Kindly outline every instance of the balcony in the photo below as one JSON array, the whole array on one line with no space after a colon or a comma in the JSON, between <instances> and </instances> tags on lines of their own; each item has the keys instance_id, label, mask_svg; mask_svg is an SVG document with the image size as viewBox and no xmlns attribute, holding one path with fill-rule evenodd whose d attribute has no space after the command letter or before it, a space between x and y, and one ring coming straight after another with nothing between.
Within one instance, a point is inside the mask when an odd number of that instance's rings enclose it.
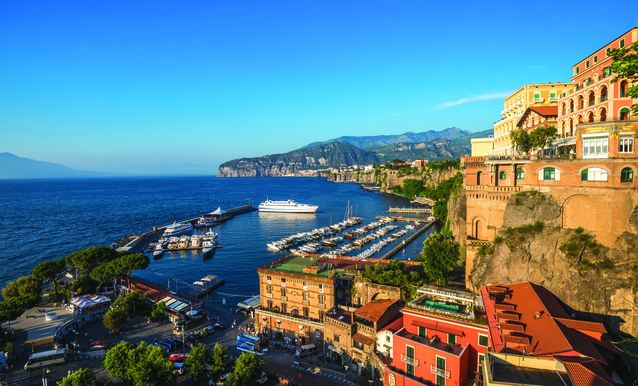
<instances>
[{"instance_id":1,"label":"balcony","mask_svg":"<svg viewBox=\"0 0 638 386\"><path fill-rule=\"evenodd\" d=\"M438 368L436 365L431 365L431 369L430 369L432 373L446 378L450 378L450 371L443 369Z\"/></svg>"},{"instance_id":2,"label":"balcony","mask_svg":"<svg viewBox=\"0 0 638 386\"><path fill-rule=\"evenodd\" d=\"M320 308L325 309L326 307L326 305L322 303L321 303L317 305L319 309Z\"/></svg>"},{"instance_id":3,"label":"balcony","mask_svg":"<svg viewBox=\"0 0 638 386\"><path fill-rule=\"evenodd\" d=\"M286 287L286 282L281 282L281 286L284 287Z\"/></svg>"},{"instance_id":4,"label":"balcony","mask_svg":"<svg viewBox=\"0 0 638 386\"><path fill-rule=\"evenodd\" d=\"M557 97L551 97L548 99L551 103L553 101L557 101L560 99Z\"/></svg>"},{"instance_id":5,"label":"balcony","mask_svg":"<svg viewBox=\"0 0 638 386\"><path fill-rule=\"evenodd\" d=\"M313 327L313 328L323 330L323 323L321 320L312 318L305 318L297 315L297 316L292 315L289 313L285 313L281 312L276 308L269 310L260 306L256 308L258 314L278 320L296 323L297 324Z\"/></svg>"},{"instance_id":6,"label":"balcony","mask_svg":"<svg viewBox=\"0 0 638 386\"><path fill-rule=\"evenodd\" d=\"M267 293L266 296L268 298L273 298L273 297L272 293Z\"/></svg>"},{"instance_id":7,"label":"balcony","mask_svg":"<svg viewBox=\"0 0 638 386\"><path fill-rule=\"evenodd\" d=\"M436 354L441 356L446 355L452 355L457 357L461 356L468 344L461 346L457 344L454 345L443 342L435 334L430 338L410 333L406 330L404 330L395 334L395 338L402 338L410 341L410 344L416 343L422 346L439 351L441 354Z\"/></svg>"},{"instance_id":8,"label":"balcony","mask_svg":"<svg viewBox=\"0 0 638 386\"><path fill-rule=\"evenodd\" d=\"M323 293L322 294L324 293L324 289L323 288L319 288L319 293Z\"/></svg>"},{"instance_id":9,"label":"balcony","mask_svg":"<svg viewBox=\"0 0 638 386\"><path fill-rule=\"evenodd\" d=\"M267 280L267 284L272 284L272 280Z\"/></svg>"},{"instance_id":10,"label":"balcony","mask_svg":"<svg viewBox=\"0 0 638 386\"><path fill-rule=\"evenodd\" d=\"M283 301L287 301L288 300L287 296L282 296L279 298Z\"/></svg>"},{"instance_id":11,"label":"balcony","mask_svg":"<svg viewBox=\"0 0 638 386\"><path fill-rule=\"evenodd\" d=\"M537 103L540 102L544 102L544 98L533 98L533 102Z\"/></svg>"},{"instance_id":12,"label":"balcony","mask_svg":"<svg viewBox=\"0 0 638 386\"><path fill-rule=\"evenodd\" d=\"M408 307L429 312L432 313L464 319L471 320L475 319L475 315L471 303L466 301L469 304L460 303L456 303L439 300L435 300L429 296L422 296L422 297L408 303Z\"/></svg>"},{"instance_id":13,"label":"balcony","mask_svg":"<svg viewBox=\"0 0 638 386\"><path fill-rule=\"evenodd\" d=\"M401 361L412 365L414 366L418 366L419 364L419 360L415 358L409 357L402 353L401 356Z\"/></svg>"},{"instance_id":14,"label":"balcony","mask_svg":"<svg viewBox=\"0 0 638 386\"><path fill-rule=\"evenodd\" d=\"M303 286L303 290L306 291L308 291L308 286Z\"/></svg>"}]
</instances>

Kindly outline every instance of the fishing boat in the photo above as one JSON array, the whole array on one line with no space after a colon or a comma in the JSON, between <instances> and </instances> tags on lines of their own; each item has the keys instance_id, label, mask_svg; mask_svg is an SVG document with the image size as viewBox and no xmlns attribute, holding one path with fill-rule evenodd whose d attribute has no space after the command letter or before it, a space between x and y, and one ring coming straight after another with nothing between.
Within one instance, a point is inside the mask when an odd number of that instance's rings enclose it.
<instances>
[{"instance_id":1,"label":"fishing boat","mask_svg":"<svg viewBox=\"0 0 638 386\"><path fill-rule=\"evenodd\" d=\"M282 201L272 201L267 199L267 200L259 205L258 208L260 212L266 212L289 213L314 213L318 208L318 206L307 204L299 204L292 200Z\"/></svg>"}]
</instances>

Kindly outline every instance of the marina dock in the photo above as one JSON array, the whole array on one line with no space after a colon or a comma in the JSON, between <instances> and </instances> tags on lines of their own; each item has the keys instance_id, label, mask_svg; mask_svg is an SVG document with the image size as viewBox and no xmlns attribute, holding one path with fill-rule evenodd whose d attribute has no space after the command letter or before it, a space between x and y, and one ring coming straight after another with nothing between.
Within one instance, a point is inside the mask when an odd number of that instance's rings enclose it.
<instances>
[{"instance_id":1,"label":"marina dock","mask_svg":"<svg viewBox=\"0 0 638 386\"><path fill-rule=\"evenodd\" d=\"M398 245L393 248L380 257L379 259L391 259L395 255L402 250L408 245L415 239L422 234L434 224L434 222L429 222L415 231L415 232L406 239L401 241Z\"/></svg>"},{"instance_id":2,"label":"marina dock","mask_svg":"<svg viewBox=\"0 0 638 386\"><path fill-rule=\"evenodd\" d=\"M208 275L200 280L193 283L193 289L187 293L188 295L194 298L198 298L205 295L219 287L225 283L225 278L220 278L217 276L212 275Z\"/></svg>"},{"instance_id":3,"label":"marina dock","mask_svg":"<svg viewBox=\"0 0 638 386\"><path fill-rule=\"evenodd\" d=\"M237 215L254 211L258 210L258 208L251 205L245 205L243 206L237 207L224 210L225 213L218 217L218 221L222 222L227 220ZM192 224L198 221L202 217L209 216L213 213L211 212L181 220L177 220L173 222L168 223L153 227L153 230L156 231L163 230L174 223L190 223Z\"/></svg>"},{"instance_id":4,"label":"marina dock","mask_svg":"<svg viewBox=\"0 0 638 386\"><path fill-rule=\"evenodd\" d=\"M433 213L431 208L427 208L419 207L420 208L412 207L390 207L387 211L387 212L392 213L400 213L421 214L429 214Z\"/></svg>"}]
</instances>

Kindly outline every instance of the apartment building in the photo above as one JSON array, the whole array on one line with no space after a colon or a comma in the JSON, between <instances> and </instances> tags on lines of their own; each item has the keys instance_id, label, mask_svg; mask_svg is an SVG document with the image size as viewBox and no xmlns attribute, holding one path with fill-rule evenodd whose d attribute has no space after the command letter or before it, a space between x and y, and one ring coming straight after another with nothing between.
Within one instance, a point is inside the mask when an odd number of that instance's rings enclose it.
<instances>
[{"instance_id":1,"label":"apartment building","mask_svg":"<svg viewBox=\"0 0 638 386\"><path fill-rule=\"evenodd\" d=\"M487 321L483 314L479 312L480 306L475 296L467 292L445 287L423 286L417 292L417 298L409 303L401 310L403 326L393 334L392 350L393 354L391 361L385 368L385 385L399 386L444 385L464 385L473 380L482 372L481 366L489 342Z\"/></svg>"},{"instance_id":2,"label":"apartment building","mask_svg":"<svg viewBox=\"0 0 638 386\"><path fill-rule=\"evenodd\" d=\"M511 155L514 151L509 133L516 129L517 125L529 107L534 108L552 106L557 106L561 95L571 90L572 84L568 82L561 83L542 83L525 85L504 99L503 103L504 108L501 112L502 117L499 121L494 123L494 155ZM476 153L477 156L484 156L485 154Z\"/></svg>"}]
</instances>

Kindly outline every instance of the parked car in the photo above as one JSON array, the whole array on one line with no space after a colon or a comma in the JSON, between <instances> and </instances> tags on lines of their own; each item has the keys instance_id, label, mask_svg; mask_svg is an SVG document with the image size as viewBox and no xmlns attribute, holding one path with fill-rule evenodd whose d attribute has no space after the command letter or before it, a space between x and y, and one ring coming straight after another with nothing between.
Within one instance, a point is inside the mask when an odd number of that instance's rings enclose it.
<instances>
[{"instance_id":1,"label":"parked car","mask_svg":"<svg viewBox=\"0 0 638 386\"><path fill-rule=\"evenodd\" d=\"M268 379L267 374L264 372L263 371L260 377L257 381L257 383L262 384L266 383Z\"/></svg>"},{"instance_id":2,"label":"parked car","mask_svg":"<svg viewBox=\"0 0 638 386\"><path fill-rule=\"evenodd\" d=\"M309 356L316 355L316 348L314 344L309 344L301 346L297 351L296 354L297 357Z\"/></svg>"},{"instance_id":3,"label":"parked car","mask_svg":"<svg viewBox=\"0 0 638 386\"><path fill-rule=\"evenodd\" d=\"M188 356L188 354L178 353L174 353L176 354L171 354L168 359L170 360L168 361L176 361L183 362Z\"/></svg>"},{"instance_id":4,"label":"parked car","mask_svg":"<svg viewBox=\"0 0 638 386\"><path fill-rule=\"evenodd\" d=\"M186 366L183 364L185 363L177 362L179 363L175 363L173 364L177 367L173 372L176 374L183 375L186 371Z\"/></svg>"},{"instance_id":5,"label":"parked car","mask_svg":"<svg viewBox=\"0 0 638 386\"><path fill-rule=\"evenodd\" d=\"M214 327L214 328L225 329L227 328L227 325L225 323L219 322L215 322Z\"/></svg>"}]
</instances>

